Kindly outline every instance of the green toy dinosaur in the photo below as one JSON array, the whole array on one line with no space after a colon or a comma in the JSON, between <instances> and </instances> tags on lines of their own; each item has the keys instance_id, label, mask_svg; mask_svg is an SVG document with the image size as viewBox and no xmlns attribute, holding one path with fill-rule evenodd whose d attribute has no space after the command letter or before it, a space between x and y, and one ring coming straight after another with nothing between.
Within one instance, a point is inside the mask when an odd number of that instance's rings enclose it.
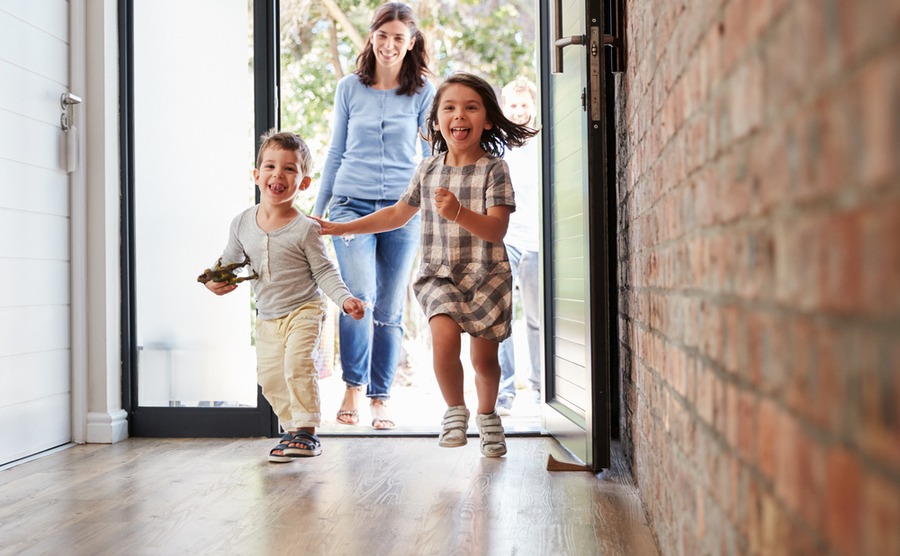
<instances>
[{"instance_id":1,"label":"green toy dinosaur","mask_svg":"<svg viewBox=\"0 0 900 556\"><path fill-rule=\"evenodd\" d=\"M220 257L213 268L207 268L198 276L197 281L204 284L209 281L218 282L225 282L232 285L248 280L258 278L256 271L251 275L238 277L235 272L241 268L250 264L249 258L242 263L233 263L222 266Z\"/></svg>"}]
</instances>

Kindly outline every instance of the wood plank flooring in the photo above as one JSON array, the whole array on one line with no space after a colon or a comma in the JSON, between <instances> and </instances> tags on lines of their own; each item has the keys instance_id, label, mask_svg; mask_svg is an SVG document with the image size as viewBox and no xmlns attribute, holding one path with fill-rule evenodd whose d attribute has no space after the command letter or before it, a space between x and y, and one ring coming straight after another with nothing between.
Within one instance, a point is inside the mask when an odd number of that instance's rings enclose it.
<instances>
[{"instance_id":1,"label":"wood plank flooring","mask_svg":"<svg viewBox=\"0 0 900 556\"><path fill-rule=\"evenodd\" d=\"M462 448L440 448L435 438L323 437L323 456L270 465L264 458L276 439L131 439L117 444L76 446L0 471L0 554L153 555L186 554L260 555L281 554L314 555L658 555L636 490L618 458L613 469L597 475L587 472L547 472L547 455L557 447L550 437L508 438L509 454L503 458L482 458L476 437Z\"/></svg>"}]
</instances>

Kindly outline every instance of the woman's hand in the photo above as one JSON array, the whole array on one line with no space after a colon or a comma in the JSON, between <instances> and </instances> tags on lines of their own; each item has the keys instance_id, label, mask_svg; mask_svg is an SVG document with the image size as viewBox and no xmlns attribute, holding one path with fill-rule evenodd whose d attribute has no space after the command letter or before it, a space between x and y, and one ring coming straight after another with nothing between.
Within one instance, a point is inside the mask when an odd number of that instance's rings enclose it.
<instances>
[{"instance_id":1,"label":"woman's hand","mask_svg":"<svg viewBox=\"0 0 900 556\"><path fill-rule=\"evenodd\" d=\"M445 188L440 187L435 190L434 201L438 214L444 218L453 222L457 221L462 209L461 203L453 193Z\"/></svg>"}]
</instances>

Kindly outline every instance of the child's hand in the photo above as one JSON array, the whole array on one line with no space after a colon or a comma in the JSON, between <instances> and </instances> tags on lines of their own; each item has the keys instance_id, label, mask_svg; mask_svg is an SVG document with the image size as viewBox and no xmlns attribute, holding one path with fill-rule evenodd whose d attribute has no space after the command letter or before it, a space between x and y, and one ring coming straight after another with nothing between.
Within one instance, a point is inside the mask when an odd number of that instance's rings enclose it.
<instances>
[{"instance_id":1,"label":"child's hand","mask_svg":"<svg viewBox=\"0 0 900 556\"><path fill-rule=\"evenodd\" d=\"M366 305L364 302L354 297L352 297L343 302L343 309L345 313L350 315L356 320L362 319L365 313Z\"/></svg>"},{"instance_id":2,"label":"child's hand","mask_svg":"<svg viewBox=\"0 0 900 556\"><path fill-rule=\"evenodd\" d=\"M205 287L213 293L220 296L231 292L238 288L237 284L230 284L227 282L216 282L211 280L204 283Z\"/></svg>"},{"instance_id":3,"label":"child's hand","mask_svg":"<svg viewBox=\"0 0 900 556\"><path fill-rule=\"evenodd\" d=\"M318 223L320 227L318 231L318 235L343 235L342 227L340 223L336 223L314 216L309 216Z\"/></svg>"},{"instance_id":4,"label":"child's hand","mask_svg":"<svg viewBox=\"0 0 900 556\"><path fill-rule=\"evenodd\" d=\"M457 220L462 208L461 204L454 194L446 189L440 187L436 189L434 199L436 209L439 215L446 219L453 221Z\"/></svg>"}]
</instances>

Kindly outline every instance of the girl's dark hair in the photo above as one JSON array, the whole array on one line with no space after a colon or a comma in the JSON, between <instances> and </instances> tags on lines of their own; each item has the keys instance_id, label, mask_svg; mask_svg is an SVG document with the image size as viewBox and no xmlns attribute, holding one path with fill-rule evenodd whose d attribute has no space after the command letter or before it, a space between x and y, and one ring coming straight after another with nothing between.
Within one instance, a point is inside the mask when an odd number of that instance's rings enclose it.
<instances>
[{"instance_id":1,"label":"girl's dark hair","mask_svg":"<svg viewBox=\"0 0 900 556\"><path fill-rule=\"evenodd\" d=\"M357 67L356 73L361 83L366 86L373 86L375 77L376 59L372 44L372 34L384 25L393 21L400 21L409 27L410 37L414 42L413 47L406 54L403 60L399 77L400 81L397 94L411 96L424 86L424 76L432 74L428 67L428 58L424 36L418 28L414 13L410 7L402 3L396 2L392 2L381 5L375 12L369 30L365 46L356 61Z\"/></svg>"},{"instance_id":2,"label":"girl's dark hair","mask_svg":"<svg viewBox=\"0 0 900 556\"><path fill-rule=\"evenodd\" d=\"M457 72L452 74L438 87L426 124L428 137L434 154L448 151L445 139L435 125L438 121L438 112L442 96L448 87L455 84L465 86L475 91L481 98L486 111L486 120L492 124L491 129L483 129L480 142L482 149L495 156L502 156L506 148L522 146L539 131L527 126L514 123L505 116L499 103L494 90L488 82L476 75L464 72Z\"/></svg>"}]
</instances>

